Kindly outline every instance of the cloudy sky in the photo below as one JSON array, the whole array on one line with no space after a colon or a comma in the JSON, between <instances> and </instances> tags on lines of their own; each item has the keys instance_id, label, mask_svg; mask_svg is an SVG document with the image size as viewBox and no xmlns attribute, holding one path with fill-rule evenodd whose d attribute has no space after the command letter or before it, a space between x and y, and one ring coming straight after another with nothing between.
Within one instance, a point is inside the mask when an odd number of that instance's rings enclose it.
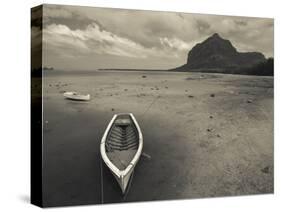
<instances>
[{"instance_id":1,"label":"cloudy sky","mask_svg":"<svg viewBox=\"0 0 281 212\"><path fill-rule=\"evenodd\" d=\"M162 69L173 68L186 63L188 51L197 43L202 41L215 32L219 33L222 37L231 41L238 51L258 51L263 53L267 57L273 57L273 19L222 16L179 13L126 10L83 7L45 5L43 11L43 60L45 66L51 66L58 69L71 70L91 70L99 68L133 68ZM38 29L33 28L31 32L37 32Z\"/></svg>"}]
</instances>

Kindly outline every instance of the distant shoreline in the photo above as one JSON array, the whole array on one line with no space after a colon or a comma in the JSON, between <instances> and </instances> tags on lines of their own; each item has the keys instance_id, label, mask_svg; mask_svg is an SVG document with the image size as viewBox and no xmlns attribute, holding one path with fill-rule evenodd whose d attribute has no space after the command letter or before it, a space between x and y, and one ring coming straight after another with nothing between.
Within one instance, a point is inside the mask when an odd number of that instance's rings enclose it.
<instances>
[{"instance_id":1,"label":"distant shoreline","mask_svg":"<svg viewBox=\"0 0 281 212\"><path fill-rule=\"evenodd\" d=\"M274 75L251 74L244 72L246 73L241 72L237 73L233 72L225 72L221 70L213 69L188 70L178 69L129 69L124 69L104 68L100 68L102 69L90 70L81 70L77 71L73 70L57 70L55 69L51 71L47 70L44 70L44 74L57 74L61 73L66 74L64 73L73 74L78 74L98 72L116 72L152 72L159 73L163 72L168 73L189 73L208 74L212 74L235 75L254 76L269 76L274 77ZM32 75L33 77L37 76L37 75L41 77L40 71L36 74L33 70Z\"/></svg>"},{"instance_id":2,"label":"distant shoreline","mask_svg":"<svg viewBox=\"0 0 281 212\"><path fill-rule=\"evenodd\" d=\"M178 68L172 69L116 69L110 68L112 69L106 68L102 68L104 69L97 69L97 71L119 71L138 72L143 72L147 71L152 72L168 72L172 73L176 72L183 73L192 73L211 74L225 74L238 75L257 76L275 76L273 75L266 75L261 74L247 73L246 68L244 73L240 70L239 72L233 71L227 72L223 69L194 69L189 70L177 69Z\"/></svg>"},{"instance_id":3,"label":"distant shoreline","mask_svg":"<svg viewBox=\"0 0 281 212\"><path fill-rule=\"evenodd\" d=\"M100 71L153 71L164 72L168 72L171 70L167 69L122 69L118 68L120 69L116 68L118 69L112 68L103 68L99 69L96 70Z\"/></svg>"}]
</instances>

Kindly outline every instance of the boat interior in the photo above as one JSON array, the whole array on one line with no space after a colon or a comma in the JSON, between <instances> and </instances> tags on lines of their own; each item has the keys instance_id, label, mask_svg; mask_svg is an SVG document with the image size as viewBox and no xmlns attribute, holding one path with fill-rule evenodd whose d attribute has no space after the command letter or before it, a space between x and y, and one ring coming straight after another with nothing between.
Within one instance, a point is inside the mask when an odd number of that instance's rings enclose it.
<instances>
[{"instance_id":1,"label":"boat interior","mask_svg":"<svg viewBox=\"0 0 281 212\"><path fill-rule=\"evenodd\" d=\"M118 115L113 124L108 134L105 144L107 155L110 161L120 170L124 170L130 163L137 151L139 144L139 138L137 129L133 121L129 115Z\"/></svg>"}]
</instances>

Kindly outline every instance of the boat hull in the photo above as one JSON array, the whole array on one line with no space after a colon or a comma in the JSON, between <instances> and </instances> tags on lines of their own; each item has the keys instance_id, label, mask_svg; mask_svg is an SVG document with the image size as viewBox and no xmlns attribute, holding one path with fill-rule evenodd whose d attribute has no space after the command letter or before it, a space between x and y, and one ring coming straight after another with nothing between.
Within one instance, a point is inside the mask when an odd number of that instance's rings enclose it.
<instances>
[{"instance_id":1,"label":"boat hull","mask_svg":"<svg viewBox=\"0 0 281 212\"><path fill-rule=\"evenodd\" d=\"M75 94L75 92L65 92L63 95L65 98L76 101L89 101L90 99L90 94L85 95Z\"/></svg>"},{"instance_id":2,"label":"boat hull","mask_svg":"<svg viewBox=\"0 0 281 212\"><path fill-rule=\"evenodd\" d=\"M102 138L100 148L101 156L105 164L109 169L115 178L119 185L123 194L125 194L128 188L130 180L134 171L134 169L136 165L140 158L143 147L143 140L142 133L138 124L133 114L129 113L130 114L118 114L114 115L107 128ZM115 163L115 162L110 155L111 154L108 149L108 146L112 145L116 148L119 147L118 145L113 143L111 145L110 140L110 133L111 133L112 129L120 116L125 116L125 115L129 116L132 120L132 124L134 124L138 136L137 138L138 146L136 147L133 145L129 143L130 144L124 144L123 142L123 149L114 150L119 153L120 155L124 148L125 147L137 148L135 150L134 156L132 158L125 167L121 167L120 164ZM125 149L124 151L131 151L126 148ZM112 132L116 137L116 132ZM130 139L132 136L130 132L130 134ZM125 123L120 123L123 124Z\"/></svg>"},{"instance_id":3,"label":"boat hull","mask_svg":"<svg viewBox=\"0 0 281 212\"><path fill-rule=\"evenodd\" d=\"M130 180L134 171L134 168L133 168L127 173L126 174L126 175L119 176L119 177L114 174L116 173L111 172L115 178L118 183L120 188L121 188L122 194L125 194L127 190Z\"/></svg>"}]
</instances>

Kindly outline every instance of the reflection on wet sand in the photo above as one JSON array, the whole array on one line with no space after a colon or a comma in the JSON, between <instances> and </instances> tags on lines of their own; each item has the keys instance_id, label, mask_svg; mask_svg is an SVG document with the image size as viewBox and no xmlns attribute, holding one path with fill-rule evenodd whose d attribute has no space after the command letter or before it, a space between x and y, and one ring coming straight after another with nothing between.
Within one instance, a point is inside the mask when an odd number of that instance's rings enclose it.
<instances>
[{"instance_id":1,"label":"reflection on wet sand","mask_svg":"<svg viewBox=\"0 0 281 212\"><path fill-rule=\"evenodd\" d=\"M107 168L103 167L103 198L105 203L190 198L267 193L273 193L273 77L267 77L190 73L144 72L133 72L106 72L78 73L54 73L45 75L43 84L44 153L43 185L45 202L50 206L75 204L101 203L101 172L99 146L104 131L109 121L115 113L130 112L134 114L142 130L144 138L144 152L146 156L142 156L135 170L133 181L129 192L124 199L116 181ZM77 102L64 99L63 92L71 90L90 94L92 99L88 102Z\"/></svg>"}]
</instances>

